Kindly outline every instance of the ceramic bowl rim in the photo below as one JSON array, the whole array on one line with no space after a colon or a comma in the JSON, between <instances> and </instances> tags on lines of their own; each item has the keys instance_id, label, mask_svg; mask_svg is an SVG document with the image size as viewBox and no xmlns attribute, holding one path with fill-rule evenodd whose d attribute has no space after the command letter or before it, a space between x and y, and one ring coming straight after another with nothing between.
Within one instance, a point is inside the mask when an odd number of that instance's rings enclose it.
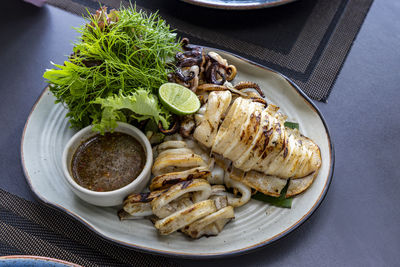
<instances>
[{"instance_id":1,"label":"ceramic bowl rim","mask_svg":"<svg viewBox=\"0 0 400 267\"><path fill-rule=\"evenodd\" d=\"M135 135L125 132L124 133L128 134L137 140L142 146L145 151L146 155L146 162L140 174L130 183L118 189L110 191L103 192L93 191L86 188L78 184L72 177L70 173L69 168L68 156L74 153L79 145L73 150L71 148L75 146L77 142L82 142L82 137L86 137L86 139L98 133L92 131L93 126L90 125L80 130L71 137L64 148L62 156L62 166L64 177L68 183L76 190L83 194L92 196L93 197L109 197L124 194L135 189L143 180L149 177L148 175L151 170L152 160L153 155L152 154L151 144L145 135L139 129L132 125L121 122L117 122L118 126L114 132L121 132L117 129L124 128Z\"/></svg>"}]
</instances>

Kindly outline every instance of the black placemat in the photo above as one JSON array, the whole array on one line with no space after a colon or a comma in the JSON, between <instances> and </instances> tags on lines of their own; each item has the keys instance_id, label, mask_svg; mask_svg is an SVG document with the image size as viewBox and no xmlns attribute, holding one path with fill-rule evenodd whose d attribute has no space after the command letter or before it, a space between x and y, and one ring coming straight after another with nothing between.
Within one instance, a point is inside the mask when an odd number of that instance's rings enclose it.
<instances>
[{"instance_id":1,"label":"black placemat","mask_svg":"<svg viewBox=\"0 0 400 267\"><path fill-rule=\"evenodd\" d=\"M256 10L238 11L217 10L190 5L177 0L137 0L136 4L138 8L151 12L158 10L164 19L176 29L181 36L189 37L193 43L214 47L232 52L279 71L296 82L305 93L313 99L326 102L338 74L373 0L300 0L287 5L272 8ZM85 14L87 9L91 12L98 8L100 3L111 8L118 8L121 3L126 6L130 2L126 0L47 0L50 4L80 15Z\"/></svg>"},{"instance_id":2,"label":"black placemat","mask_svg":"<svg viewBox=\"0 0 400 267\"><path fill-rule=\"evenodd\" d=\"M0 189L0 256L11 255L33 255L42 256L64 260L85 266L125 266L129 265L138 266L178 266L177 262L167 258L140 253L111 243L98 236L82 224L76 221L67 215L50 207L31 202Z\"/></svg>"}]
</instances>

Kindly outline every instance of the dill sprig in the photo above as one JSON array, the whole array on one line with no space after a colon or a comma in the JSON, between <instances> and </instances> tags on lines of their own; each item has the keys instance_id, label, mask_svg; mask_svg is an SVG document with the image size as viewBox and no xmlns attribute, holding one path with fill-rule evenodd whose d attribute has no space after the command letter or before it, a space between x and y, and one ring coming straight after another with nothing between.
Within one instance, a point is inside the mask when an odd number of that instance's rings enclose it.
<instances>
[{"instance_id":1,"label":"dill sprig","mask_svg":"<svg viewBox=\"0 0 400 267\"><path fill-rule=\"evenodd\" d=\"M173 60L174 55L181 48L176 40L176 35L166 22L160 18L157 13L149 15L132 7L121 7L119 11L112 10L107 15L107 10L104 6L94 14L89 14L86 24L76 29L80 36L73 49L73 53L63 65L52 64L57 68L48 70L43 74L50 84L50 89L58 101L62 103L70 110L67 115L72 126L80 129L92 123L100 123L102 115L102 106L94 102L98 98L106 98L115 95L129 95L135 93L140 88L155 96L161 84L167 82L167 74L174 70L167 63ZM167 121L169 114L160 104L156 103L160 111L166 118L162 121Z\"/></svg>"}]
</instances>

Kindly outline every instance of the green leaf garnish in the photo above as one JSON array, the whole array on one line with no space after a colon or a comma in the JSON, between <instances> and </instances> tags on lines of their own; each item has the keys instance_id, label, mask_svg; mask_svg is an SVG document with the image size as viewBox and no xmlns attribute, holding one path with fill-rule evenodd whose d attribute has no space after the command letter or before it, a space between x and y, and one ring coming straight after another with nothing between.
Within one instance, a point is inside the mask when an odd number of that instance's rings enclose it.
<instances>
[{"instance_id":1,"label":"green leaf garnish","mask_svg":"<svg viewBox=\"0 0 400 267\"><path fill-rule=\"evenodd\" d=\"M132 6L127 8L121 7L119 11L111 10L107 15L107 10L104 6L94 14L89 14L87 23L76 29L80 36L78 41L74 44L73 53L64 64L53 64L54 68L46 71L43 76L50 85L50 90L56 98L56 103L63 103L69 110L67 116L72 126L76 128L82 128L94 122L99 127L112 127L116 125L115 120L124 120L124 114L115 107L111 109L99 104L99 99L106 99L112 96L116 97L133 95L140 90L146 90L149 96L156 96L159 87L168 81L167 75L172 72L174 67L167 64L181 48L176 39L176 34L170 29L169 25L156 14L148 15ZM151 110L138 111L135 104L135 114L139 120L144 119L145 115L155 121L161 121L165 129L169 127L169 112L161 108L161 105L151 105Z\"/></svg>"},{"instance_id":2,"label":"green leaf garnish","mask_svg":"<svg viewBox=\"0 0 400 267\"><path fill-rule=\"evenodd\" d=\"M291 122L287 121L284 123L284 126L292 129L298 129L299 131L299 124L295 122Z\"/></svg>"},{"instance_id":3,"label":"green leaf garnish","mask_svg":"<svg viewBox=\"0 0 400 267\"><path fill-rule=\"evenodd\" d=\"M262 201L275 206L285 208L291 208L293 198L286 198L286 193L289 186L290 180L288 180L288 181L284 188L282 189L279 197L274 197L266 195L260 192L258 192L252 196L252 198L257 200Z\"/></svg>"},{"instance_id":4,"label":"green leaf garnish","mask_svg":"<svg viewBox=\"0 0 400 267\"><path fill-rule=\"evenodd\" d=\"M102 112L101 121L94 121L94 130L103 133L108 130L114 129L117 125L117 121L128 121L132 118L138 121L148 120L149 119L153 120L156 125L160 122L164 127L168 127L168 123L169 113L159 104L157 96L156 96L147 90L143 89L138 89L137 91L127 96L124 96L121 91L119 95L115 95L105 98L98 98L92 103L101 105Z\"/></svg>"}]
</instances>

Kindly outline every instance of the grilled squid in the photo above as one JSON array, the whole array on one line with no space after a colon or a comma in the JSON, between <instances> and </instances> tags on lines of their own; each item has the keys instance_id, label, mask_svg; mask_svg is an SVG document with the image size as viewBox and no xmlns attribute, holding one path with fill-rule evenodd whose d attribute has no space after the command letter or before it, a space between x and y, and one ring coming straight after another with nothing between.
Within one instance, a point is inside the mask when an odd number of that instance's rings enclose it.
<instances>
[{"instance_id":1,"label":"grilled squid","mask_svg":"<svg viewBox=\"0 0 400 267\"><path fill-rule=\"evenodd\" d=\"M216 208L213 200L206 200L193 204L170 215L169 216L155 222L155 226L159 231L160 235L167 235L172 233L190 224L195 221L204 217L216 211Z\"/></svg>"},{"instance_id":2,"label":"grilled squid","mask_svg":"<svg viewBox=\"0 0 400 267\"><path fill-rule=\"evenodd\" d=\"M172 202L178 200L182 196L188 193L191 193L191 200L195 203L204 200L208 199L211 194L211 186L206 180L202 179L195 179L181 182L170 187L167 191L156 198L151 202L152 210L154 214L160 218L168 217L171 213L168 205Z\"/></svg>"},{"instance_id":3,"label":"grilled squid","mask_svg":"<svg viewBox=\"0 0 400 267\"><path fill-rule=\"evenodd\" d=\"M241 194L241 198L233 197L228 197L228 204L234 207L238 207L242 206L248 202L250 201L251 195L251 191L250 187L239 181L234 180L230 178L230 175L227 171L225 174L224 181L225 185L229 188L232 188L237 191Z\"/></svg>"},{"instance_id":4,"label":"grilled squid","mask_svg":"<svg viewBox=\"0 0 400 267\"><path fill-rule=\"evenodd\" d=\"M153 147L154 163L152 167L153 177L149 186L150 192L130 195L125 199L123 208L118 214L121 219L133 219L150 217L161 235L167 235L179 231L193 238L218 235L226 224L235 218L234 209L242 206L249 202L253 191L258 191L271 196L279 197L287 184L286 198L302 193L312 184L321 166L321 157L319 147L310 139L302 135L298 130L285 127L286 116L279 112L279 107L266 102L262 89L256 83L247 81L240 82L235 85L231 83L238 71L216 52L205 53L202 47L191 45L185 37L182 41L182 52L176 54L175 72L169 75L171 81L181 84L196 92L203 106L194 114L176 119L173 127L169 130L161 129L166 136L163 143Z\"/></svg>"},{"instance_id":5,"label":"grilled squid","mask_svg":"<svg viewBox=\"0 0 400 267\"><path fill-rule=\"evenodd\" d=\"M228 199L224 196L215 195L215 192L207 181L202 179L196 179L178 183L168 189L167 191L156 198L151 203L153 213L161 219L155 222L155 226L162 235L167 235L180 229L184 233L194 238L198 238L204 235L217 235L228 221L234 217L233 207L228 205Z\"/></svg>"},{"instance_id":6,"label":"grilled squid","mask_svg":"<svg viewBox=\"0 0 400 267\"><path fill-rule=\"evenodd\" d=\"M151 183L150 186L150 190L155 190L168 188L170 186L179 182L186 181L194 179L204 178L207 179L210 175L211 174L207 167L195 167L197 168L192 168L184 171L176 172L172 172L159 175L153 178Z\"/></svg>"},{"instance_id":7,"label":"grilled squid","mask_svg":"<svg viewBox=\"0 0 400 267\"><path fill-rule=\"evenodd\" d=\"M215 195L210 185L209 181L220 181L224 174L217 171L212 173L211 169L214 169L214 163L207 152L205 151L193 141L189 140L184 140L178 135L171 136L163 143L158 146L156 150L158 154L155 160L152 171L155 176L150 185L150 190L155 190L167 188L167 190L152 200L151 205L153 214L160 218L154 223L160 234L166 235L178 230L194 238L198 238L204 235L216 235L221 231L225 224L233 218L233 207L228 208L228 197ZM208 218L198 223L197 221L204 218ZM224 212L218 211L225 208Z\"/></svg>"},{"instance_id":8,"label":"grilled squid","mask_svg":"<svg viewBox=\"0 0 400 267\"><path fill-rule=\"evenodd\" d=\"M204 235L207 236L214 236L220 233L227 222L234 218L234 210L232 206L227 206L220 209L206 216L201 219L190 224L183 228L181 231L193 238L198 238Z\"/></svg>"},{"instance_id":9,"label":"grilled squid","mask_svg":"<svg viewBox=\"0 0 400 267\"><path fill-rule=\"evenodd\" d=\"M152 192L131 195L125 200L123 209L119 213L120 219L130 219L147 217L151 216L155 226L161 235L167 235L179 230L193 238L198 238L204 235L217 235L234 216L233 208L230 204L232 197L221 193L226 191L223 185L225 171L215 163L209 152L192 140L184 139L181 135L175 134L165 138L164 142L153 148L155 158L152 170L153 176L149 188ZM211 184L219 183L222 189L212 188ZM235 184L241 184L241 182L231 180Z\"/></svg>"},{"instance_id":10,"label":"grilled squid","mask_svg":"<svg viewBox=\"0 0 400 267\"><path fill-rule=\"evenodd\" d=\"M280 196L282 190L285 186L288 181L279 177L266 175L262 173L254 171L246 172L246 173L238 169L234 169L230 176L231 179L238 181L264 194L276 197ZM285 196L287 198L294 196L303 192L310 186L318 174L318 172L314 172L309 175L302 178L296 179L291 179Z\"/></svg>"},{"instance_id":11,"label":"grilled squid","mask_svg":"<svg viewBox=\"0 0 400 267\"><path fill-rule=\"evenodd\" d=\"M234 210L232 206L228 206L228 200L226 192L225 186L221 185L213 185L211 188L211 194L210 199L214 200L214 203L217 211L195 222L188 225L181 229L181 233L182 232L191 237L196 239L202 236L215 236L219 234L227 223L234 218Z\"/></svg>"},{"instance_id":12,"label":"grilled squid","mask_svg":"<svg viewBox=\"0 0 400 267\"><path fill-rule=\"evenodd\" d=\"M189 168L202 167L206 167L207 165L199 155L192 153L185 153L191 150L183 149L178 149L181 151L169 151L161 156L158 157L154 163L152 170L152 173L156 176L162 175L162 174L170 172L175 172L185 170Z\"/></svg>"},{"instance_id":13,"label":"grilled squid","mask_svg":"<svg viewBox=\"0 0 400 267\"><path fill-rule=\"evenodd\" d=\"M124 205L122 210L120 210L118 214L121 220L128 219L141 219L153 215L152 208L150 202L155 198L161 195L162 191L160 190L146 193L133 194L129 195L124 201Z\"/></svg>"},{"instance_id":14,"label":"grilled squid","mask_svg":"<svg viewBox=\"0 0 400 267\"><path fill-rule=\"evenodd\" d=\"M199 141L207 147L210 147L215 139L221 119L223 115L229 106L231 99L231 94L227 91L222 91L220 92L213 92L209 95L207 104L206 104L204 116L203 114L202 117L197 117L197 126L195 130L193 135L195 139Z\"/></svg>"},{"instance_id":15,"label":"grilled squid","mask_svg":"<svg viewBox=\"0 0 400 267\"><path fill-rule=\"evenodd\" d=\"M176 68L174 73L169 75L169 81L177 83L189 88L193 91L196 92L198 85L204 83L209 83L219 85L223 85L226 81L230 81L234 79L237 73L237 68L233 65L229 65L226 59L222 58L219 54L213 51L205 53L203 47L189 44L189 40L185 37L181 42L183 51L176 54L175 58L176 62L175 64Z\"/></svg>"},{"instance_id":16,"label":"grilled squid","mask_svg":"<svg viewBox=\"0 0 400 267\"><path fill-rule=\"evenodd\" d=\"M280 192L286 184L288 179L290 180L287 196L291 196L301 193L311 185L318 172L321 165L321 157L319 147L310 139L302 135L298 130L285 127L286 116L279 112L279 107L239 96L229 101L231 92L227 91L210 91L207 103L201 108L201 112L195 116L197 126L193 134L194 139L211 150L211 152L231 161L233 169L242 171L243 175L232 175L232 179L252 188L272 196L279 196ZM238 89L251 88L259 90L257 86L247 82L238 84Z\"/></svg>"}]
</instances>

